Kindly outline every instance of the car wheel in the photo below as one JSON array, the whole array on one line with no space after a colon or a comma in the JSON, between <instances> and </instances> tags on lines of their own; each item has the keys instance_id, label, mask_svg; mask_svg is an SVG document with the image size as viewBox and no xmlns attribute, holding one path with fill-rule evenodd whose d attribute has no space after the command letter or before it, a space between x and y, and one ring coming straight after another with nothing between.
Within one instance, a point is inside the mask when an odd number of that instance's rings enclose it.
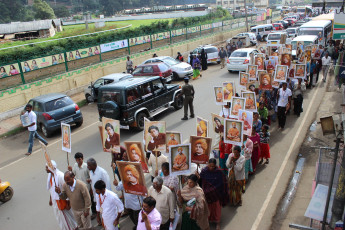
<instances>
[{"instance_id":1,"label":"car wheel","mask_svg":"<svg viewBox=\"0 0 345 230\"><path fill-rule=\"evenodd\" d=\"M176 111L177 110L178 110L182 108L183 106L183 97L181 96L179 97L175 97L174 101L174 105L173 105Z\"/></svg>"},{"instance_id":2,"label":"car wheel","mask_svg":"<svg viewBox=\"0 0 345 230\"><path fill-rule=\"evenodd\" d=\"M80 127L83 123L83 118L81 121L77 122L76 123L76 127Z\"/></svg>"},{"instance_id":3,"label":"car wheel","mask_svg":"<svg viewBox=\"0 0 345 230\"><path fill-rule=\"evenodd\" d=\"M44 136L46 137L50 137L51 135L51 133L47 130L46 125L45 127L42 123L41 126L41 130Z\"/></svg>"},{"instance_id":4,"label":"car wheel","mask_svg":"<svg viewBox=\"0 0 345 230\"><path fill-rule=\"evenodd\" d=\"M232 70L228 70L229 74L230 73L234 72Z\"/></svg>"},{"instance_id":5,"label":"car wheel","mask_svg":"<svg viewBox=\"0 0 345 230\"><path fill-rule=\"evenodd\" d=\"M7 187L0 196L0 201L4 203L10 200L12 197L14 193L13 188L11 187Z\"/></svg>"},{"instance_id":6,"label":"car wheel","mask_svg":"<svg viewBox=\"0 0 345 230\"><path fill-rule=\"evenodd\" d=\"M92 103L93 102L92 97L90 94L86 94L85 96L87 104L88 103Z\"/></svg>"},{"instance_id":7,"label":"car wheel","mask_svg":"<svg viewBox=\"0 0 345 230\"><path fill-rule=\"evenodd\" d=\"M146 117L147 119L147 114L143 112L141 112L137 114L136 119L136 124L137 126L135 127L139 130L143 130L144 128L144 122Z\"/></svg>"},{"instance_id":8,"label":"car wheel","mask_svg":"<svg viewBox=\"0 0 345 230\"><path fill-rule=\"evenodd\" d=\"M179 79L179 78L178 74L174 72L173 75L172 79L175 81L178 81Z\"/></svg>"}]
</instances>

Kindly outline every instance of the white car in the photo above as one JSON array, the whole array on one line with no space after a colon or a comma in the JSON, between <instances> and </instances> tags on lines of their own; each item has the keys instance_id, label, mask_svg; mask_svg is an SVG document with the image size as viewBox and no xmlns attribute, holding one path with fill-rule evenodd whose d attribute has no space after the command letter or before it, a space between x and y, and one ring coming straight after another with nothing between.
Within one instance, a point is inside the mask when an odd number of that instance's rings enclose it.
<instances>
[{"instance_id":1,"label":"white car","mask_svg":"<svg viewBox=\"0 0 345 230\"><path fill-rule=\"evenodd\" d=\"M299 30L299 28L289 27L291 28L286 29L286 31L289 37L293 37L291 38L297 37Z\"/></svg>"},{"instance_id":2,"label":"white car","mask_svg":"<svg viewBox=\"0 0 345 230\"><path fill-rule=\"evenodd\" d=\"M197 54L202 52L201 51L203 48L207 54L207 63L220 63L220 59L218 55L219 53L219 51L217 47L209 45L204 45L206 46L200 46L197 48L193 50L193 54Z\"/></svg>"},{"instance_id":3,"label":"white car","mask_svg":"<svg viewBox=\"0 0 345 230\"><path fill-rule=\"evenodd\" d=\"M90 103L96 100L97 100L98 94L98 89L102 86L112 83L121 81L133 77L131 74L125 73L113 73L115 74L110 74L105 76L98 79L93 83L91 82L90 86L89 86L86 88L84 90L85 97L87 102Z\"/></svg>"},{"instance_id":4,"label":"white car","mask_svg":"<svg viewBox=\"0 0 345 230\"><path fill-rule=\"evenodd\" d=\"M257 44L257 42L256 35L254 33L250 32L245 32L247 33L240 33L233 37L241 37L248 36L251 44L252 46ZM229 43L231 39L229 39L225 42Z\"/></svg>"},{"instance_id":5,"label":"white car","mask_svg":"<svg viewBox=\"0 0 345 230\"><path fill-rule=\"evenodd\" d=\"M169 66L169 67L171 70L173 75L173 79L176 80L186 77L189 77L193 75L193 70L191 65L185 62L182 62L171 57L167 56L160 56L158 57L157 57L149 59L142 63L143 64L153 63L158 62L162 62Z\"/></svg>"},{"instance_id":6,"label":"white car","mask_svg":"<svg viewBox=\"0 0 345 230\"><path fill-rule=\"evenodd\" d=\"M255 54L258 53L258 50L251 48L242 48L244 49L239 49L233 52L229 58L227 60L227 68L229 72L236 71L246 71L248 65L251 61L250 54L253 53Z\"/></svg>"}]
</instances>

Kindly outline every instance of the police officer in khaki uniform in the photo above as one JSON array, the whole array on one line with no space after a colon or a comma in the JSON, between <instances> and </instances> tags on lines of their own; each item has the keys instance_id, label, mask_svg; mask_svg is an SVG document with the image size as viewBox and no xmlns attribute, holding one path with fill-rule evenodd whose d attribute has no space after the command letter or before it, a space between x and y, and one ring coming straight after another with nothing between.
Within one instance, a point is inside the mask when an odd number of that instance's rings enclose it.
<instances>
[{"instance_id":1,"label":"police officer in khaki uniform","mask_svg":"<svg viewBox=\"0 0 345 230\"><path fill-rule=\"evenodd\" d=\"M188 120L188 105L190 109L190 117L193 118L194 118L194 111L193 102L195 91L194 92L194 87L190 84L189 83L189 78L187 77L184 78L185 85L183 87L182 85L182 90L179 96L185 95L184 96L184 117L180 120Z\"/></svg>"}]
</instances>

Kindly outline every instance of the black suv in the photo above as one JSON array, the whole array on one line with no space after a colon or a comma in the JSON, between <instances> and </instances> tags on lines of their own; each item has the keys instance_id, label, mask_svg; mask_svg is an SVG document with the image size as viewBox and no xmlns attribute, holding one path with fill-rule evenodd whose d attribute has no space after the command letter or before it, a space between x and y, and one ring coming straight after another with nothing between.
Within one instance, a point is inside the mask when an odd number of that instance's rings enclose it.
<instances>
[{"instance_id":1,"label":"black suv","mask_svg":"<svg viewBox=\"0 0 345 230\"><path fill-rule=\"evenodd\" d=\"M115 83L113 83L100 87L98 93L98 110L100 119L103 117L111 118L117 120L119 120L122 127L135 127L141 130L144 128L144 118L151 118L159 113L160 113L172 106L177 110L182 108L183 104L183 97L176 97L181 91L180 86L176 84L165 84L165 79L158 77L141 77L131 78Z\"/></svg>"}]
</instances>

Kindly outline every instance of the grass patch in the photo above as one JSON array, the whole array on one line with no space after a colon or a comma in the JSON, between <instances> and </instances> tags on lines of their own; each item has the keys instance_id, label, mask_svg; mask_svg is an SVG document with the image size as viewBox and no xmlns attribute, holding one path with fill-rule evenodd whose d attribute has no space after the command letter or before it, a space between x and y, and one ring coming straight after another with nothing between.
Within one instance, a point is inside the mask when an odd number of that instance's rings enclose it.
<instances>
[{"instance_id":1,"label":"grass patch","mask_svg":"<svg viewBox=\"0 0 345 230\"><path fill-rule=\"evenodd\" d=\"M17 134L26 130L27 129L21 126L15 128L14 129L7 132L1 135L0 134L0 139L4 138L5 137L13 136L13 135Z\"/></svg>"}]
</instances>

